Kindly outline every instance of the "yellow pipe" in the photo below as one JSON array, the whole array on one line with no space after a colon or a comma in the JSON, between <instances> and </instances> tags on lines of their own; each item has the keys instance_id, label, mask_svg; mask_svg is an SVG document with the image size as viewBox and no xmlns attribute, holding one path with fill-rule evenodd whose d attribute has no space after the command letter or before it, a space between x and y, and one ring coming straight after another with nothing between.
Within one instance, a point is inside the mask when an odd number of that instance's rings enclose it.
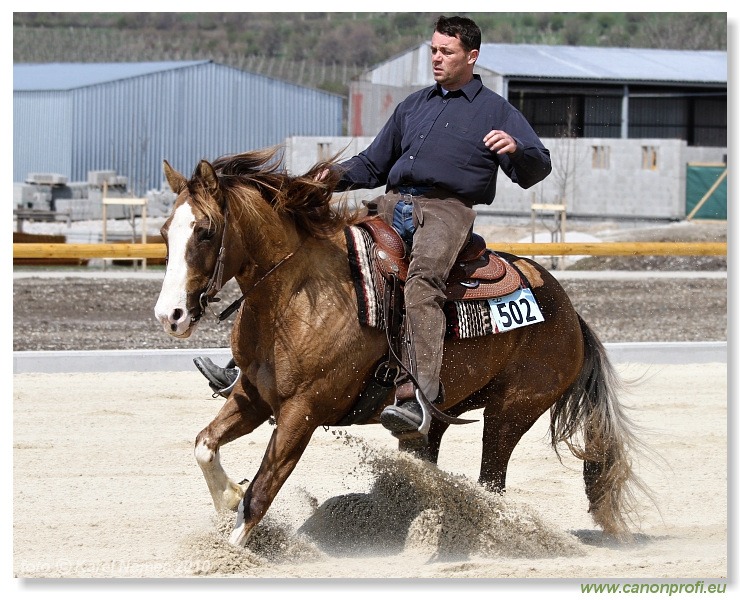
<instances>
[{"instance_id":1,"label":"yellow pipe","mask_svg":"<svg viewBox=\"0 0 740 600\"><path fill-rule=\"evenodd\" d=\"M608 242L564 243L516 243L498 242L487 247L495 250L525 256L554 256L577 255L606 256L646 256L653 255L702 256L727 254L727 242ZM40 243L13 243L13 258L35 258L39 259L60 258L165 258L167 247L163 244L62 244Z\"/></svg>"},{"instance_id":2,"label":"yellow pipe","mask_svg":"<svg viewBox=\"0 0 740 600\"><path fill-rule=\"evenodd\" d=\"M58 258L139 258L164 258L166 254L166 244L128 244L124 243L106 244L65 244L43 243L13 243L13 258L41 258L45 259Z\"/></svg>"}]
</instances>

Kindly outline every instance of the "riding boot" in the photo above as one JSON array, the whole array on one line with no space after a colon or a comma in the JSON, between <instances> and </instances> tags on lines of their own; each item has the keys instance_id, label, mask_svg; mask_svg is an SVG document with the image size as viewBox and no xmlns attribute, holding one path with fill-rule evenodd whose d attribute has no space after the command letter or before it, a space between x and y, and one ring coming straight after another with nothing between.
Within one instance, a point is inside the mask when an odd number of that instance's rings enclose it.
<instances>
[{"instance_id":1,"label":"riding boot","mask_svg":"<svg viewBox=\"0 0 740 600\"><path fill-rule=\"evenodd\" d=\"M229 394L233 389L241 374L240 369L236 366L233 358L227 363L226 367L220 367L214 363L207 357L197 357L193 359L195 365L198 369L207 379L211 388L215 394L228 398Z\"/></svg>"},{"instance_id":2,"label":"riding boot","mask_svg":"<svg viewBox=\"0 0 740 600\"><path fill-rule=\"evenodd\" d=\"M404 400L397 395L397 401L402 403L388 406L383 410L380 416L380 422L387 429L397 438L407 441L416 438L423 438L423 434L418 431L423 421L423 410L421 406L414 396ZM438 396L433 401L434 404L441 404L444 400L444 388L440 383ZM414 389L413 384L409 385L413 393Z\"/></svg>"}]
</instances>

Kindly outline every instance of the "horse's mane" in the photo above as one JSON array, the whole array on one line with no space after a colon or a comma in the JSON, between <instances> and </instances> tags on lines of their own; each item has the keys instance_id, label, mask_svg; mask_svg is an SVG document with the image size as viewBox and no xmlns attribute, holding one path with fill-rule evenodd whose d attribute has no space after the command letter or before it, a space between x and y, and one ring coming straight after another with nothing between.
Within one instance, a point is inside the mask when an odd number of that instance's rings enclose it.
<instances>
[{"instance_id":1,"label":"horse's mane","mask_svg":"<svg viewBox=\"0 0 740 600\"><path fill-rule=\"evenodd\" d=\"M299 176L289 175L282 166L280 147L265 149L220 157L211 163L218 176L220 187L231 205L237 202L243 210L255 210L254 202L258 202L251 190L256 190L278 215L289 217L298 228L315 237L328 237L357 220L357 213L348 209L345 202L333 202L333 193L341 175L336 166L336 158L317 163L306 174ZM319 181L319 175L326 170L328 174Z\"/></svg>"}]
</instances>

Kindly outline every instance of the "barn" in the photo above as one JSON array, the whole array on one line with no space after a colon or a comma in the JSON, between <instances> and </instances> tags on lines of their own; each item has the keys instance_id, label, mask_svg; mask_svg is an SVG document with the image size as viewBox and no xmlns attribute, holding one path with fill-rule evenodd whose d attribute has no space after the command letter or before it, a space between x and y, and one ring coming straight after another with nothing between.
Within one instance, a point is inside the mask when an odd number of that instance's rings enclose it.
<instances>
[{"instance_id":1,"label":"barn","mask_svg":"<svg viewBox=\"0 0 740 600\"><path fill-rule=\"evenodd\" d=\"M187 172L201 159L280 144L289 136L342 135L343 100L340 96L240 70L208 61L178 61L170 62L13 64L13 181L19 183L46 173L39 183L87 181L90 173L113 172L124 178L130 191L137 195L163 187L162 162L165 158L177 169Z\"/></svg>"},{"instance_id":2,"label":"barn","mask_svg":"<svg viewBox=\"0 0 740 600\"><path fill-rule=\"evenodd\" d=\"M631 139L638 138L683 139L691 146L723 147L727 145L727 53L722 51L699 51L520 44L482 44L476 70L485 84L519 108L541 137L574 137ZM349 111L350 136L373 136L379 131L399 101L415 90L433 83L429 43L424 43L361 74L351 85Z\"/></svg>"}]
</instances>

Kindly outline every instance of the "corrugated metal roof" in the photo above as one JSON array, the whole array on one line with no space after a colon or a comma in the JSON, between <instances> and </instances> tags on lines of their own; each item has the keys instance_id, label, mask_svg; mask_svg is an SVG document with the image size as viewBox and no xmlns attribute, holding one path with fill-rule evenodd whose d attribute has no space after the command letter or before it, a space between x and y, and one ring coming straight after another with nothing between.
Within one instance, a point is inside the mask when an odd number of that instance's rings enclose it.
<instances>
[{"instance_id":1,"label":"corrugated metal roof","mask_svg":"<svg viewBox=\"0 0 740 600\"><path fill-rule=\"evenodd\" d=\"M32 64L17 63L13 67L13 91L63 91L107 83L182 68L186 68L211 62L207 60L194 61L137 62L127 63L54 63Z\"/></svg>"},{"instance_id":2,"label":"corrugated metal roof","mask_svg":"<svg viewBox=\"0 0 740 600\"><path fill-rule=\"evenodd\" d=\"M507 77L534 77L629 82L643 81L648 82L727 83L727 53L723 51L701 51L625 48L543 45L517 44L482 44L477 66Z\"/></svg>"}]
</instances>

